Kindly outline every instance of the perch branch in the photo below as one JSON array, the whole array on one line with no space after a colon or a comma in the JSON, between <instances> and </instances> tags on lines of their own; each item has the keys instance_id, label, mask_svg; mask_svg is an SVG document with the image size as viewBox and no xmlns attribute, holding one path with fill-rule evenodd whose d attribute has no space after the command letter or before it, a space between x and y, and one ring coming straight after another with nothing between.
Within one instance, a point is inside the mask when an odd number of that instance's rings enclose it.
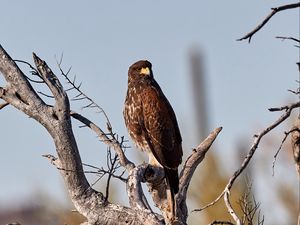
<instances>
[{"instance_id":1,"label":"perch branch","mask_svg":"<svg viewBox=\"0 0 300 225\"><path fill-rule=\"evenodd\" d=\"M270 14L256 27L250 32L241 38L239 39L237 39L237 41L241 41L247 39L250 44L252 36L260 30L275 14L279 12L284 10L296 8L300 7L300 3L294 3L292 4L283 5L275 8L270 9L272 10Z\"/></svg>"},{"instance_id":2,"label":"perch branch","mask_svg":"<svg viewBox=\"0 0 300 225\"><path fill-rule=\"evenodd\" d=\"M143 192L141 184L143 182L145 182L144 177L145 171L147 168L148 167L147 164L143 164L136 167L132 170L129 173L127 185L128 186L127 191L128 189L129 202L131 206L138 209L139 210L150 210L147 208L148 206L143 200L142 195L143 197ZM134 190L134 192L131 191Z\"/></svg>"},{"instance_id":3,"label":"perch branch","mask_svg":"<svg viewBox=\"0 0 300 225\"><path fill-rule=\"evenodd\" d=\"M129 174L127 181L127 190L130 204L133 208L137 210L138 214L141 214L143 211L143 215L147 215L154 220L162 220L161 216L158 218L151 210L147 201L143 193L141 182L149 181L144 178L145 171L148 167L148 165L141 165L137 167L126 157L122 148L122 144L118 140L114 138L114 135L109 135L113 138L109 138L108 135L103 132L99 127L89 120L83 116L75 112L71 111L71 116L81 122L94 131L103 142L114 149L118 156L120 160L120 165L126 168ZM160 174L156 172L155 175ZM154 216L156 217L151 217L151 215Z\"/></svg>"}]
</instances>

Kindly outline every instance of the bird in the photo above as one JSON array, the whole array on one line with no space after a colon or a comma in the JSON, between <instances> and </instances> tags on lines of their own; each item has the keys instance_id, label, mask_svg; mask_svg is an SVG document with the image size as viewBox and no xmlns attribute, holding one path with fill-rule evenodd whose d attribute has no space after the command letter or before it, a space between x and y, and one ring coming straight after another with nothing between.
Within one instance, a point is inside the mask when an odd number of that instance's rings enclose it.
<instances>
[{"instance_id":1,"label":"bird","mask_svg":"<svg viewBox=\"0 0 300 225\"><path fill-rule=\"evenodd\" d=\"M171 105L153 76L152 65L148 60L140 60L130 66L128 72L128 87L123 112L124 120L130 136L137 148L147 153L149 157L149 164L153 166L163 167L165 173L165 177L171 193L172 202L174 211L174 196L179 192L179 186L178 167L181 163L183 154L182 147L182 140L176 116Z\"/></svg>"}]
</instances>

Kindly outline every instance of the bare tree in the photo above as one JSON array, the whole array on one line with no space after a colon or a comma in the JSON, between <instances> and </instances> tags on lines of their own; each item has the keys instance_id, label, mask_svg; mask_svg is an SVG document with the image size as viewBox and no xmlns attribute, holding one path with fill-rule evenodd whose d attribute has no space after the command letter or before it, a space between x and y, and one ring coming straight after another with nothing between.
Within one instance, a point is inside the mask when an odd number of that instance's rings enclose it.
<instances>
[{"instance_id":1,"label":"bare tree","mask_svg":"<svg viewBox=\"0 0 300 225\"><path fill-rule=\"evenodd\" d=\"M210 147L222 129L221 127L214 129L192 152L184 163L180 176L179 193L175 196L176 212L176 218L169 218L166 205L167 197L156 190L163 189L164 170L146 164L136 165L127 158L125 151L124 139L115 134L106 114L107 126L104 130L87 118L71 110L68 96L58 78L47 65L45 61L41 60L37 55L33 53L34 67L29 64L42 85L46 85L55 101L53 105L46 104L41 96L45 94L36 91L32 86L32 82L38 82L26 76L20 69L16 63L0 45L0 70L6 81L6 85L0 88L0 98L4 101L0 106L0 110L9 105L13 106L35 120L47 129L55 144L57 154L57 158L51 155L45 155L60 172L63 178L71 199L77 211L88 219L85 225L112 224L187 224L188 210L186 202L188 188L196 168L201 163ZM97 134L100 140L104 142L109 148L107 153L108 159L108 169L96 168L99 174L108 174L107 187L104 194L95 190L87 180L77 144L72 130L72 119L78 120ZM262 138L288 118L294 109L300 108L300 101L296 102L282 107L268 109L272 111L279 111L283 112L279 118L255 136L253 143L240 167L234 172L221 194L210 204L194 211L200 211L213 205L223 197L228 212L237 225L247 224L253 224L259 205L256 201L249 200L249 192L239 200L243 216L238 215L230 203L230 192L236 180L248 165L259 146ZM126 183L127 192L130 208L108 201L110 178L117 178ZM257 32L278 12L289 9L300 7L299 2L271 9L273 10L260 25L239 40L250 39ZM296 166L299 174L299 118L292 129L286 133L283 143L288 135L292 133L292 142ZM96 107L103 111L100 107L80 91L80 85L76 86L75 81L71 81L67 74L61 70L64 77L79 94L74 99L89 99L90 103L84 107ZM146 182L155 204L160 209L161 213L154 213L146 199L141 184ZM116 169L120 167L127 171L128 176L124 178L124 171L120 175L116 175ZM235 224L230 221L221 221L215 220L210 224ZM287 37L278 38L290 39L299 42L297 38ZM258 219L257 224L263 224L263 220ZM294 91L299 97L299 90ZM112 155L111 148L116 154Z\"/></svg>"},{"instance_id":2,"label":"bare tree","mask_svg":"<svg viewBox=\"0 0 300 225\"><path fill-rule=\"evenodd\" d=\"M165 207L163 207L166 201L165 196L161 197L159 193L152 193L154 201L162 211L162 215L154 213L145 199L144 193L141 186L141 182L147 182L150 190L157 190L156 186L160 183L164 176L164 172L160 169L151 167L148 164L136 165L127 158L124 152L124 147L123 142L118 140L109 122L107 128L108 132L105 132L93 122L81 115L70 110L70 106L69 99L59 80L46 63L33 53L33 57L36 68L35 73L47 86L51 92L55 100L54 105L47 105L40 96L33 88L28 77L21 71L16 63L1 46L0 49L0 70L6 81L5 87L0 87L0 97L6 102L1 105L1 109L9 104L13 106L38 122L46 128L54 141L57 152L57 158L50 155L46 155L57 168L63 177L71 199L76 209L87 218L87 224L165 224L169 223L186 224L188 213L186 203L186 196L190 181L196 168L204 158L206 153L222 128L216 128L192 153L186 161L180 175L180 184L179 191L176 197L177 213L177 217L176 221L169 221ZM125 180L127 184L127 191L130 207L127 207L109 202L107 197L108 193L104 194L93 189L87 180L83 169L83 165L72 129L71 118L78 120L95 132L102 141L115 150L120 164L123 167L127 170L129 176ZM84 94L81 93L78 97Z\"/></svg>"}]
</instances>

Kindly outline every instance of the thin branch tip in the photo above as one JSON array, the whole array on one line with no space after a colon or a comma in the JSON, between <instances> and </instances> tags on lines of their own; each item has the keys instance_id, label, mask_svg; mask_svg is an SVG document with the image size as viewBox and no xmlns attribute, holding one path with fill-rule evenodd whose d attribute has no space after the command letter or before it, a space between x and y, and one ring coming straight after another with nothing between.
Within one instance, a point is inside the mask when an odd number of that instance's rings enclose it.
<instances>
[{"instance_id":1,"label":"thin branch tip","mask_svg":"<svg viewBox=\"0 0 300 225\"><path fill-rule=\"evenodd\" d=\"M36 65L39 66L45 62L33 52L32 55L33 53L33 58Z\"/></svg>"},{"instance_id":2,"label":"thin branch tip","mask_svg":"<svg viewBox=\"0 0 300 225\"><path fill-rule=\"evenodd\" d=\"M275 7L271 8L271 12L266 16L264 20L251 31L239 39L237 40L240 41L248 39L248 43L250 43L251 39L254 35L255 34L266 25L273 16L277 13L281 11L282 11L286 10L300 7L300 1L299 3L295 3L283 5L278 7Z\"/></svg>"},{"instance_id":3,"label":"thin branch tip","mask_svg":"<svg viewBox=\"0 0 300 225\"><path fill-rule=\"evenodd\" d=\"M223 127L221 126L215 129L215 131L219 133L221 130L222 132Z\"/></svg>"},{"instance_id":4,"label":"thin branch tip","mask_svg":"<svg viewBox=\"0 0 300 225\"><path fill-rule=\"evenodd\" d=\"M5 102L6 103L0 104L0 110L9 105L9 103Z\"/></svg>"},{"instance_id":5,"label":"thin branch tip","mask_svg":"<svg viewBox=\"0 0 300 225\"><path fill-rule=\"evenodd\" d=\"M58 159L54 156L50 154L43 154L42 157L52 160L53 161Z\"/></svg>"}]
</instances>

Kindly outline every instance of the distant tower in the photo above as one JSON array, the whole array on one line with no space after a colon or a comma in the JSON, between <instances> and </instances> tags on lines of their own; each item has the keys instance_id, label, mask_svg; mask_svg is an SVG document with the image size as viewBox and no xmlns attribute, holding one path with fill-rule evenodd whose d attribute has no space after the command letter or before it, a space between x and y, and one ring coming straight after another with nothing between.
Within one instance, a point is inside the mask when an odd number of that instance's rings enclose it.
<instances>
[{"instance_id":1,"label":"distant tower","mask_svg":"<svg viewBox=\"0 0 300 225\"><path fill-rule=\"evenodd\" d=\"M208 135L210 123L208 114L209 110L209 103L207 97L207 85L205 77L204 59L203 55L200 50L196 48L190 51L189 57L191 72L191 77L194 105L194 109L196 114L195 118L197 126L197 133L198 141L201 141Z\"/></svg>"}]
</instances>

